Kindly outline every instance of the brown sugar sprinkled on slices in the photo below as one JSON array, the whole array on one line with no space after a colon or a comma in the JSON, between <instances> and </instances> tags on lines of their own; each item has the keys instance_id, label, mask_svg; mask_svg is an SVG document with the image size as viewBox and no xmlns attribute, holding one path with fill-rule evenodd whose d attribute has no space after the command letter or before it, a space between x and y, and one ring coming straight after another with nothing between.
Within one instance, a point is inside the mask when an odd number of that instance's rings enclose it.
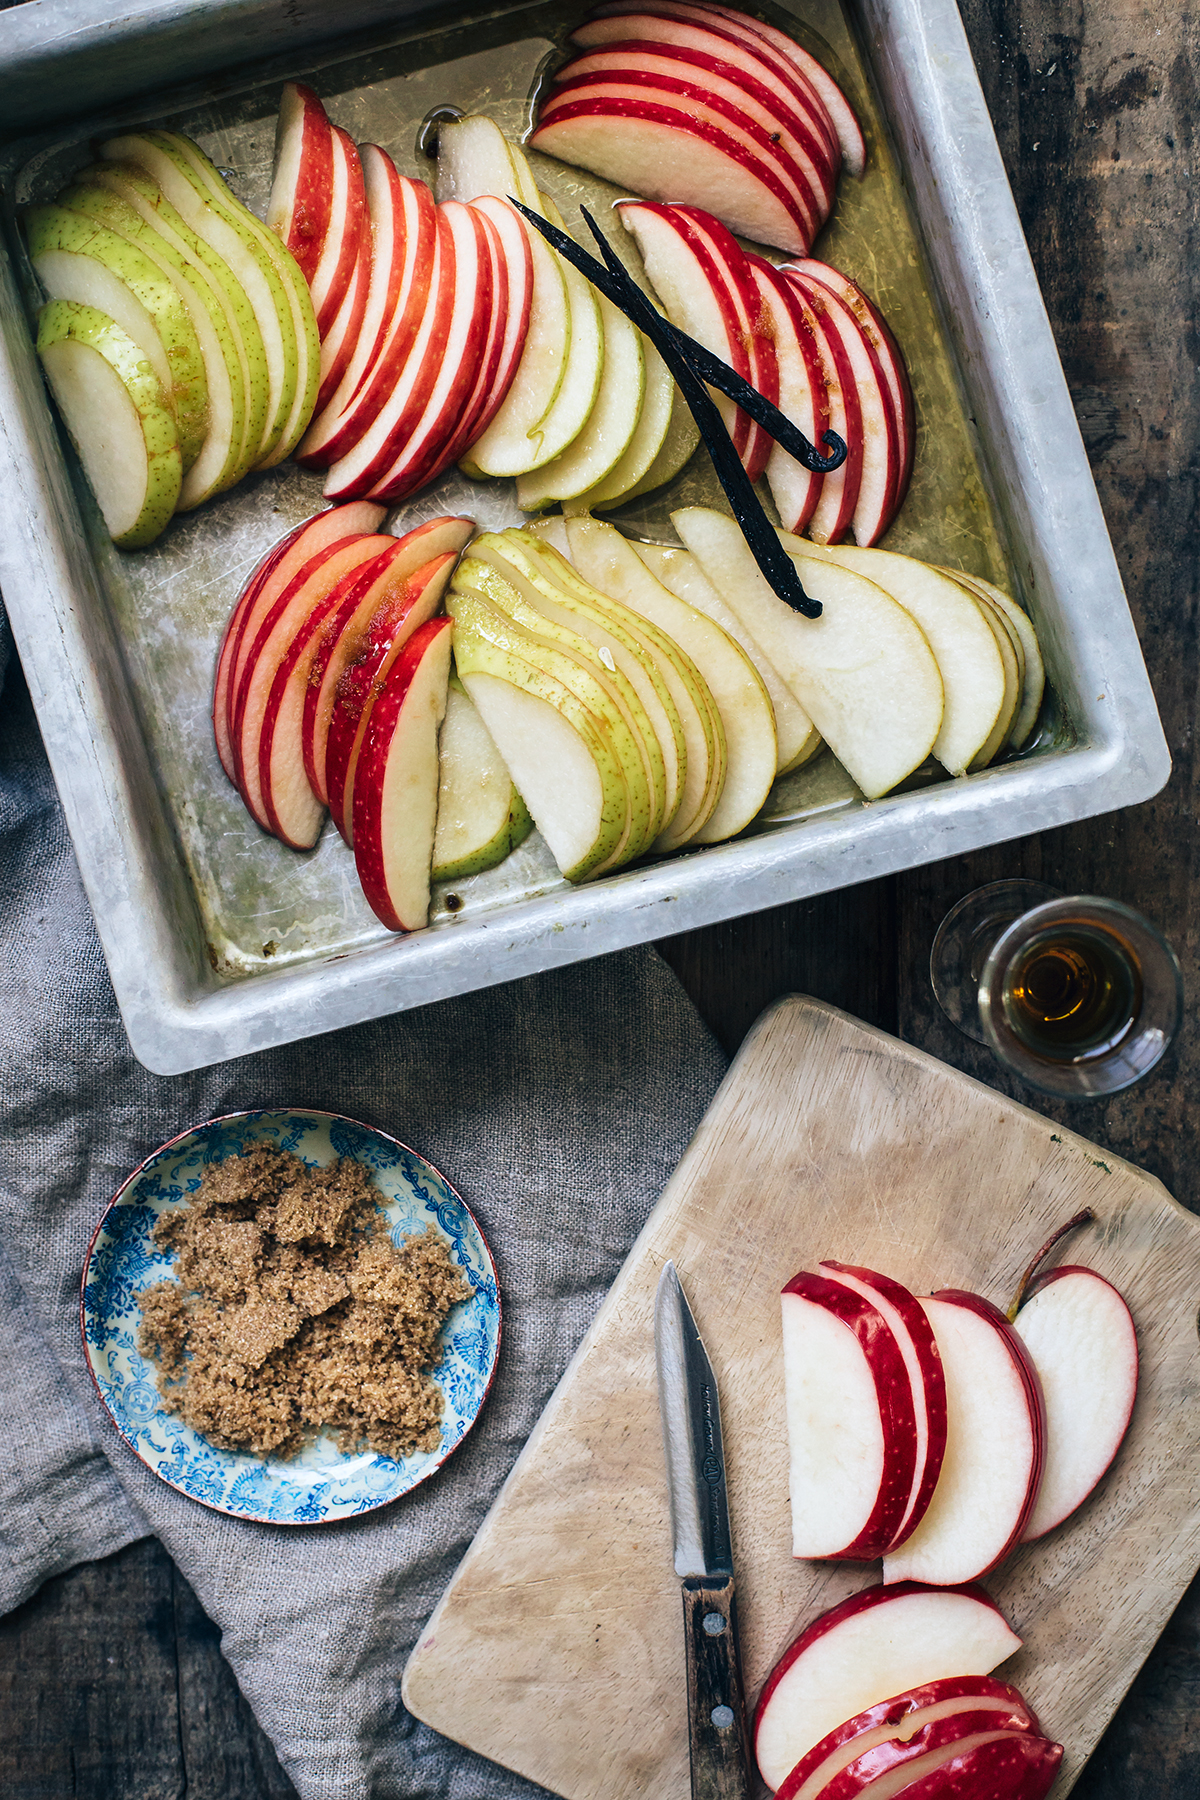
<instances>
[{"instance_id":1,"label":"brown sugar sprinkled on slices","mask_svg":"<svg viewBox=\"0 0 1200 1800\"><path fill-rule=\"evenodd\" d=\"M334 1431L346 1451L362 1445L394 1458L437 1447L444 1398L428 1372L441 1361L440 1333L449 1310L474 1292L452 1260L445 1241L433 1228L407 1240L399 1251L390 1239L375 1183L366 1168L348 1158L314 1170L292 1153L262 1146L210 1166L189 1204L160 1218L154 1241L175 1251L178 1282L160 1282L142 1291L138 1348L157 1367L164 1404L200 1434L222 1448L291 1457L322 1427Z\"/></svg>"}]
</instances>

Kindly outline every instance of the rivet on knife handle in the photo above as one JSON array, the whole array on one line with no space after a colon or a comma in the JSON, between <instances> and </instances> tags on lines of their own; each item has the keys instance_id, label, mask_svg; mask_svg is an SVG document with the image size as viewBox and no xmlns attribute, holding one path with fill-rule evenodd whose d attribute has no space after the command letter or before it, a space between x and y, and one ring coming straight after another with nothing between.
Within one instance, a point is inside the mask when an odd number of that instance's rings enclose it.
<instances>
[{"instance_id":1,"label":"rivet on knife handle","mask_svg":"<svg viewBox=\"0 0 1200 1800\"><path fill-rule=\"evenodd\" d=\"M692 1576L682 1583L687 1671L692 1800L749 1800L749 1748L738 1649L736 1603L733 1578L715 1582Z\"/></svg>"}]
</instances>

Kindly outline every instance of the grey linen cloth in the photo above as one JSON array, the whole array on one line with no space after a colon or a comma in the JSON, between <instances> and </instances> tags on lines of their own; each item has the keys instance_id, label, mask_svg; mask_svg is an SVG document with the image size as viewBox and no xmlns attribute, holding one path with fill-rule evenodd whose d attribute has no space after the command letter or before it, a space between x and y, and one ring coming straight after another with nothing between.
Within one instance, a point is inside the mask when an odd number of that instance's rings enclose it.
<instances>
[{"instance_id":1,"label":"grey linen cloth","mask_svg":"<svg viewBox=\"0 0 1200 1800\"><path fill-rule=\"evenodd\" d=\"M724 1059L665 965L652 950L630 951L181 1077L154 1077L129 1052L20 671L12 659L0 701L0 1437L0 1611L16 1605L50 1575L155 1532L221 1629L224 1654L304 1800L516 1800L543 1791L439 1737L404 1711L399 1687L404 1660L718 1086ZM505 1324L499 1373L476 1428L439 1473L401 1502L350 1523L290 1529L229 1520L176 1493L144 1470L107 1421L85 1372L78 1327L78 1286L89 1236L110 1195L145 1155L184 1127L222 1112L263 1105L326 1107L384 1127L430 1158L460 1189L488 1238L499 1268ZM0 610L0 666L8 648Z\"/></svg>"}]
</instances>

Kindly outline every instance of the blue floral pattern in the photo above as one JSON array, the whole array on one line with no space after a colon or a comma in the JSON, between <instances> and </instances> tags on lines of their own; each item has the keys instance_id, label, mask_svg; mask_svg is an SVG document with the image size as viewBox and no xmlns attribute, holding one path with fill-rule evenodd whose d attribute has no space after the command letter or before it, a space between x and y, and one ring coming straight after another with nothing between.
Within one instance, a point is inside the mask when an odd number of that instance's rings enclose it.
<instances>
[{"instance_id":1,"label":"blue floral pattern","mask_svg":"<svg viewBox=\"0 0 1200 1800\"><path fill-rule=\"evenodd\" d=\"M132 1175L116 1195L96 1232L84 1272L82 1326L85 1354L101 1398L121 1435L149 1468L176 1489L217 1510L262 1523L303 1524L354 1516L394 1501L434 1472L469 1431L490 1386L500 1347L500 1299L491 1255L470 1212L441 1174L414 1152L381 1132L343 1117L313 1112L253 1112L210 1121L165 1145ZM443 1332L444 1360L433 1375L445 1398L439 1446L397 1462L369 1451L344 1452L324 1433L287 1461L219 1450L163 1408L153 1369L135 1348L140 1316L135 1294L154 1282L172 1279L172 1256L155 1245L152 1234L160 1215L184 1206L209 1165L263 1141L291 1150L313 1167L346 1155L366 1164L375 1176L394 1243L434 1225L449 1242L451 1256L475 1289L473 1297L450 1310Z\"/></svg>"}]
</instances>

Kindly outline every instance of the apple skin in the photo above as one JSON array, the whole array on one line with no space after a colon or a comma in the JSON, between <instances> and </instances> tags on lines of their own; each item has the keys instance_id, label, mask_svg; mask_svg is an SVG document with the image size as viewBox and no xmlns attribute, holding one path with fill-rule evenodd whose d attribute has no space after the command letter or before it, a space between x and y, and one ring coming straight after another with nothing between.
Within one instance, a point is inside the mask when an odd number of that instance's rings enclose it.
<instances>
[{"instance_id":1,"label":"apple skin","mask_svg":"<svg viewBox=\"0 0 1200 1800\"><path fill-rule=\"evenodd\" d=\"M822 478L817 504L808 521L808 533L817 543L835 543L849 530L858 502L863 466L863 410L853 366L840 333L830 323L826 309L814 305L808 283L795 277L784 264L777 272L801 302L803 313L825 373L826 389L830 412L830 426L847 444L848 454L840 468Z\"/></svg>"},{"instance_id":2,"label":"apple skin","mask_svg":"<svg viewBox=\"0 0 1200 1800\"><path fill-rule=\"evenodd\" d=\"M1054 1407L1048 1392L1046 1397L1048 1422L1046 1468L1041 1489L1021 1541L1030 1542L1048 1533L1078 1508L1108 1471L1126 1434L1135 1404L1139 1373L1139 1353L1136 1330L1129 1308L1117 1289L1091 1268L1067 1264L1042 1272L1030 1283L1013 1327L1021 1338L1021 1320L1026 1308L1037 1296L1051 1292L1065 1298L1066 1290L1057 1284L1068 1282L1072 1288L1096 1286L1094 1295L1108 1316L1104 1324L1105 1333L1119 1342L1124 1369L1124 1385L1114 1389L1105 1433L1093 1432L1090 1445L1093 1453L1073 1489L1065 1489L1056 1478L1052 1487L1049 1473L1055 1461ZM1031 1351L1036 1366L1040 1359Z\"/></svg>"},{"instance_id":3,"label":"apple skin","mask_svg":"<svg viewBox=\"0 0 1200 1800\"><path fill-rule=\"evenodd\" d=\"M363 323L369 290L371 267L371 241L365 229L360 237L356 256L342 301L321 340L320 379L314 410L314 417L322 413L337 390L353 355Z\"/></svg>"},{"instance_id":4,"label":"apple skin","mask_svg":"<svg viewBox=\"0 0 1200 1800\"><path fill-rule=\"evenodd\" d=\"M904 1800L990 1800L997 1795L1006 1800L1043 1800L1057 1774L1063 1755L1062 1746L1030 1732L985 1732L930 1745L923 1758L905 1753L889 1759L882 1744L865 1756L861 1771L852 1763L822 1789L820 1800L870 1800L873 1784L878 1780L882 1791L895 1792L894 1782L910 1774L902 1789Z\"/></svg>"},{"instance_id":5,"label":"apple skin","mask_svg":"<svg viewBox=\"0 0 1200 1800\"><path fill-rule=\"evenodd\" d=\"M317 265L309 281L319 335L323 341L331 329L364 255L369 276L372 245L363 170L357 145L344 129L332 127L332 186L329 227Z\"/></svg>"},{"instance_id":6,"label":"apple skin","mask_svg":"<svg viewBox=\"0 0 1200 1800\"><path fill-rule=\"evenodd\" d=\"M896 1340L881 1313L860 1295L834 1281L801 1271L783 1288L783 1298L793 1295L822 1307L853 1332L873 1378L883 1438L883 1463L880 1484L872 1509L858 1531L841 1549L820 1553L833 1560L869 1560L881 1554L892 1541L907 1508L915 1471L916 1435L912 1389Z\"/></svg>"},{"instance_id":7,"label":"apple skin","mask_svg":"<svg viewBox=\"0 0 1200 1800\"><path fill-rule=\"evenodd\" d=\"M329 230L334 175L332 130L323 104L313 89L301 83L289 82L284 85L278 118L275 148L275 173L265 221L282 238L310 286Z\"/></svg>"},{"instance_id":8,"label":"apple skin","mask_svg":"<svg viewBox=\"0 0 1200 1800\"><path fill-rule=\"evenodd\" d=\"M992 1709L986 1714L996 1730L1026 1731L1041 1736L1041 1727L1035 1713L1016 1689L984 1675L943 1678L874 1704L835 1728L802 1757L776 1790L777 1800L816 1800L831 1777L861 1754L854 1744L878 1733L880 1742L893 1732L911 1733L915 1721L918 1728L925 1722L918 1717L933 1708L961 1719L965 1716L978 1717L982 1706Z\"/></svg>"}]
</instances>

